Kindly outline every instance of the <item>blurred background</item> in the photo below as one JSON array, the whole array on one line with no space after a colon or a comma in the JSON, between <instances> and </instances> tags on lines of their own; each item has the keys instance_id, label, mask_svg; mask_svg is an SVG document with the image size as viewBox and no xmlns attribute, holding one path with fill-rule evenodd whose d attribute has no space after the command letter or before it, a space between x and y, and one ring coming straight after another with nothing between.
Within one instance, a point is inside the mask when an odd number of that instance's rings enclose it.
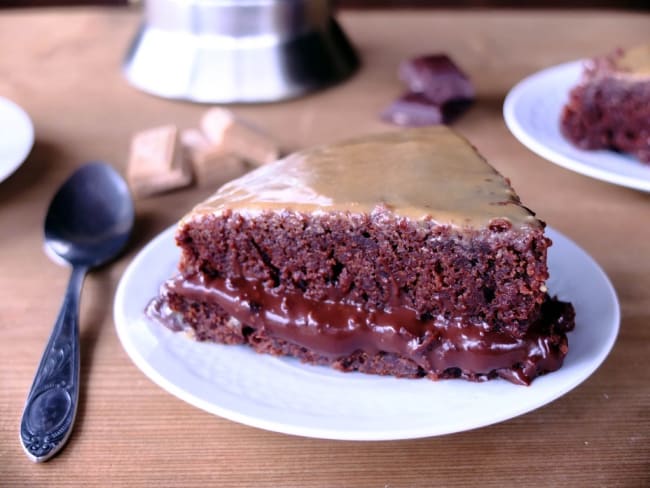
<instances>
[{"instance_id":1,"label":"blurred background","mask_svg":"<svg viewBox=\"0 0 650 488\"><path fill-rule=\"evenodd\" d=\"M340 7L347 8L429 8L441 7L450 8L477 7L534 8L605 8L650 10L650 2L646 0L599 0L593 1L573 0L443 0L336 0L332 3ZM40 6L85 5L125 5L131 3L139 3L140 0L0 0L0 8Z\"/></svg>"}]
</instances>

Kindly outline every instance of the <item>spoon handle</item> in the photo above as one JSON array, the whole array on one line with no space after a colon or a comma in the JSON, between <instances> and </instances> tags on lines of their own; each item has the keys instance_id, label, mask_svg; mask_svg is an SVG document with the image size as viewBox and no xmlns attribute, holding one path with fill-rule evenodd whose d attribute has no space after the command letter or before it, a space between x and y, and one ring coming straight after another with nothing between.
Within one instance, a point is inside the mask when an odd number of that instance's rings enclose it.
<instances>
[{"instance_id":1,"label":"spoon handle","mask_svg":"<svg viewBox=\"0 0 650 488\"><path fill-rule=\"evenodd\" d=\"M87 267L74 266L62 306L37 371L30 391L27 398L20 425L20 434L23 447L29 458L36 462L45 461L54 455L65 444L72 429L76 413L79 387L79 333L78 318L80 294Z\"/></svg>"}]
</instances>

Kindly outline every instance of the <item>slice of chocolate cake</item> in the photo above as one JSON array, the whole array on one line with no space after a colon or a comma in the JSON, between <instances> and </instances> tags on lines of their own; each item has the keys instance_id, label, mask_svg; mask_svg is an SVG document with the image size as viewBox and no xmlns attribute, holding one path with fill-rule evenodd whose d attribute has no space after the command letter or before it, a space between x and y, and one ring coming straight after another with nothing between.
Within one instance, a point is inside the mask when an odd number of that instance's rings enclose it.
<instances>
[{"instance_id":1,"label":"slice of chocolate cake","mask_svg":"<svg viewBox=\"0 0 650 488\"><path fill-rule=\"evenodd\" d=\"M411 377L488 379L499 376L526 385L536 376L559 368L567 351L566 332L573 327L573 307L549 297L546 290L548 238L544 236L544 225L521 202L508 183L462 138L443 125L371 136L300 152L254 171L225 185L181 220L176 237L182 253L178 276L163 285L160 297L151 303L148 313L167 323L193 329L196 339L231 344L248 344L259 352L294 356L309 363L330 365L341 370Z\"/></svg>"},{"instance_id":2,"label":"slice of chocolate cake","mask_svg":"<svg viewBox=\"0 0 650 488\"><path fill-rule=\"evenodd\" d=\"M569 100L565 106L561 118L561 129L566 138L581 149L612 149L631 154L644 163L650 163L650 43L626 51L619 50L611 55L590 60L585 66L581 81L570 93Z\"/></svg>"}]
</instances>

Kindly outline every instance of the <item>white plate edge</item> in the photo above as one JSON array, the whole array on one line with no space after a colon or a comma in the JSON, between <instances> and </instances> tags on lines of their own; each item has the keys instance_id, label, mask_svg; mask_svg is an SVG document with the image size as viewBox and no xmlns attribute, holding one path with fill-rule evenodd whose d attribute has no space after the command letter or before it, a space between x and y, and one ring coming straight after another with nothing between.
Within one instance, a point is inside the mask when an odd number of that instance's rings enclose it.
<instances>
[{"instance_id":1,"label":"white plate edge","mask_svg":"<svg viewBox=\"0 0 650 488\"><path fill-rule=\"evenodd\" d=\"M33 122L26 111L19 105L12 100L3 96L0 96L0 102L9 105L18 115L21 119L27 132L27 142L24 147L22 153L16 157L15 161L8 165L5 171L0 171L0 182L2 182L9 178L25 161L33 148L35 141L35 131Z\"/></svg>"},{"instance_id":2,"label":"white plate edge","mask_svg":"<svg viewBox=\"0 0 650 488\"><path fill-rule=\"evenodd\" d=\"M148 249L157 245L159 240L169 239L176 225L172 225L152 239L134 258L120 280L116 293L114 305L114 319L119 339L128 356L147 377L164 390L181 400L214 415L242 424L278 433L314 438L349 441L381 441L402 440L433 437L468 431L492 425L518 417L548 405L572 390L591 377L607 358L615 344L620 328L621 313L619 300L614 287L606 273L594 259L571 239L553 228L547 226L547 231L551 239L563 239L589 263L602 279L612 301L612 312L616 323L607 338L589 373L579 377L555 391L543 404L533 406L527 405L520 409L509 410L506 414L493 416L459 430L454 427L444 429L436 428L434 433L419 428L368 432L367 430L355 431L349 429L345 431L313 428L265 420L221 407L206 401L183 389L158 373L141 355L140 351L135 348L118 325L127 321L122 314L123 304L129 275L137 270L137 261L145 254Z\"/></svg>"}]
</instances>

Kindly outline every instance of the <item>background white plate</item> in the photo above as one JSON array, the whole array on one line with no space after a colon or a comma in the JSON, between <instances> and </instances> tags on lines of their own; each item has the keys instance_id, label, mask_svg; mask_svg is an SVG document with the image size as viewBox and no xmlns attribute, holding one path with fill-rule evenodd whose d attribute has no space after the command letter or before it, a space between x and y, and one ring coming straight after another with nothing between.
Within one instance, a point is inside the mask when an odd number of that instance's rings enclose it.
<instances>
[{"instance_id":1,"label":"background white plate","mask_svg":"<svg viewBox=\"0 0 650 488\"><path fill-rule=\"evenodd\" d=\"M615 292L606 276L592 258L567 238L548 228L548 234L554 241L549 258L551 273L549 289L561 299L573 301L577 316L576 330L569 335L570 351L561 370L534 380L530 387L517 386L501 379L483 383L472 383L461 380L438 381L402 379L340 372L324 367L305 365L294 359L257 354L247 347L199 343L147 320L143 311L162 283L174 273L179 255L173 240L174 228L170 228L150 242L130 264L118 286L114 307L114 316L118 335L128 355L147 376L170 393L204 410L237 422L273 431L319 438L358 440L382 440L424 437L468 430L508 419L539 407L557 398L578 385L596 370L613 346L619 327L619 307Z\"/></svg>"},{"instance_id":2,"label":"background white plate","mask_svg":"<svg viewBox=\"0 0 650 488\"><path fill-rule=\"evenodd\" d=\"M598 179L639 190L650 191L650 165L644 164L631 156L605 150L585 151L574 146L560 133L560 121L561 111L568 98L570 90L579 81L584 61L574 61L543 70L526 78L515 86L506 97L504 105L504 118L509 129L518 140L532 151L550 161L573 171Z\"/></svg>"},{"instance_id":3,"label":"background white plate","mask_svg":"<svg viewBox=\"0 0 650 488\"><path fill-rule=\"evenodd\" d=\"M4 180L12 174L24 161L28 155L34 143L34 131L32 123L29 117L24 110L13 102L0 96L0 182Z\"/></svg>"}]
</instances>

